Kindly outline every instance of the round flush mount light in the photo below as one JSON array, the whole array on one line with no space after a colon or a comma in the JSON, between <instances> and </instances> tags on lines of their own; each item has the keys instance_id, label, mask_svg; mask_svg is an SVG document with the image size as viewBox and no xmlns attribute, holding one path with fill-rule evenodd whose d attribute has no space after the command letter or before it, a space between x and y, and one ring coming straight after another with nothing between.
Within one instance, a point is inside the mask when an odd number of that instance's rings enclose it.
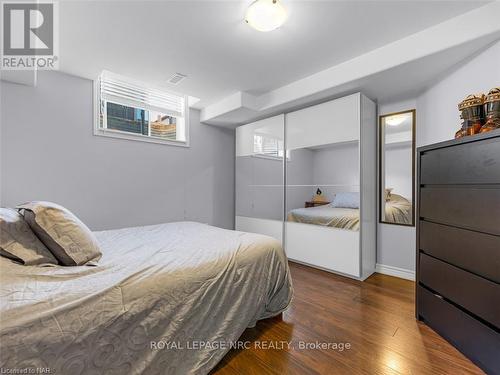
<instances>
[{"instance_id":1,"label":"round flush mount light","mask_svg":"<svg viewBox=\"0 0 500 375\"><path fill-rule=\"evenodd\" d=\"M285 8L279 0L255 0L248 8L245 17L245 21L251 26L257 30L262 32L266 32L274 30L282 25L286 21L287 13Z\"/></svg>"},{"instance_id":2,"label":"round flush mount light","mask_svg":"<svg viewBox=\"0 0 500 375\"><path fill-rule=\"evenodd\" d=\"M389 126L398 126L404 122L406 118L406 116L404 115L392 115L394 116L387 117L385 121Z\"/></svg>"}]
</instances>

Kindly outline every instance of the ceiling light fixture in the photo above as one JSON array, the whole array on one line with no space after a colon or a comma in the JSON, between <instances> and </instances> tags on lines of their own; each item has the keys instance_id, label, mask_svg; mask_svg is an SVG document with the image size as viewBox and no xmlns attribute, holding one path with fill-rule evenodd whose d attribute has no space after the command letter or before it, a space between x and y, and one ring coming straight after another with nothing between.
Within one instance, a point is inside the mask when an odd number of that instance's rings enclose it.
<instances>
[{"instance_id":1,"label":"ceiling light fixture","mask_svg":"<svg viewBox=\"0 0 500 375\"><path fill-rule=\"evenodd\" d=\"M285 8L279 0L255 0L248 8L245 17L245 21L251 26L257 30L262 32L266 32L274 30L282 25L287 20L287 13Z\"/></svg>"},{"instance_id":2,"label":"ceiling light fixture","mask_svg":"<svg viewBox=\"0 0 500 375\"><path fill-rule=\"evenodd\" d=\"M387 118L386 118L385 122L390 126L398 126L404 122L406 117L404 116L406 115L395 115Z\"/></svg>"}]
</instances>

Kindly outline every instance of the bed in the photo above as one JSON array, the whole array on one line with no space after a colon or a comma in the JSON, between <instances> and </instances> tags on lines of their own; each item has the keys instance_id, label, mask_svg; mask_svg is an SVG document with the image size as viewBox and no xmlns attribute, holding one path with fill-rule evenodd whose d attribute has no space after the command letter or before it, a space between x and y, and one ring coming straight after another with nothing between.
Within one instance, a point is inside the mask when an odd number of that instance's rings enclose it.
<instances>
[{"instance_id":1,"label":"bed","mask_svg":"<svg viewBox=\"0 0 500 375\"><path fill-rule=\"evenodd\" d=\"M293 209L288 212L287 221L292 222L304 223L350 230L359 231L359 209L353 208L347 208L333 207L332 204L328 204L315 207ZM401 196L396 194L392 194L390 199L386 203L385 221L390 222L407 223L411 223L412 207L411 202Z\"/></svg>"},{"instance_id":2,"label":"bed","mask_svg":"<svg viewBox=\"0 0 500 375\"><path fill-rule=\"evenodd\" d=\"M288 307L292 296L291 279L285 255L279 243L267 236L227 230L192 222L180 222L159 225L95 232L103 254L98 266L48 267L22 266L0 256L1 342L0 364L2 368L50 368L58 374L207 374L226 353L246 328L255 325L257 320L275 316Z\"/></svg>"},{"instance_id":3,"label":"bed","mask_svg":"<svg viewBox=\"0 0 500 375\"><path fill-rule=\"evenodd\" d=\"M386 201L384 222L391 222L401 224L412 224L413 208L412 203L408 200L402 196L397 194L391 193L389 200Z\"/></svg>"},{"instance_id":4,"label":"bed","mask_svg":"<svg viewBox=\"0 0 500 375\"><path fill-rule=\"evenodd\" d=\"M353 230L359 230L359 209L341 208L332 207L330 204L320 206L294 209L289 212L287 216L287 221L292 222L304 223L337 228Z\"/></svg>"}]
</instances>

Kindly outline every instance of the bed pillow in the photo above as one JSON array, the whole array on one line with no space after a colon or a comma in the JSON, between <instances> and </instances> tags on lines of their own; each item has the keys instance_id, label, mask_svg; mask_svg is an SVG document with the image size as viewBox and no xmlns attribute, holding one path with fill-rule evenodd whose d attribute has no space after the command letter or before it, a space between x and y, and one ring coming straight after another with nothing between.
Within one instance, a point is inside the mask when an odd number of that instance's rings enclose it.
<instances>
[{"instance_id":1,"label":"bed pillow","mask_svg":"<svg viewBox=\"0 0 500 375\"><path fill-rule=\"evenodd\" d=\"M24 204L17 207L23 214L25 220L37 236L59 261L62 265L69 266L78 266L88 264L94 264L100 259L102 255L96 238L89 228L67 209L54 203L48 202L35 201Z\"/></svg>"},{"instance_id":2,"label":"bed pillow","mask_svg":"<svg viewBox=\"0 0 500 375\"><path fill-rule=\"evenodd\" d=\"M332 203L332 207L339 208L348 208L359 209L360 203L360 197L359 192L341 192L343 193L338 193L336 194Z\"/></svg>"},{"instance_id":3,"label":"bed pillow","mask_svg":"<svg viewBox=\"0 0 500 375\"><path fill-rule=\"evenodd\" d=\"M16 210L8 208L0 208L0 254L6 257L21 263L25 265L30 266L45 264L57 264L58 262L52 254L40 240L36 236L20 214Z\"/></svg>"}]
</instances>

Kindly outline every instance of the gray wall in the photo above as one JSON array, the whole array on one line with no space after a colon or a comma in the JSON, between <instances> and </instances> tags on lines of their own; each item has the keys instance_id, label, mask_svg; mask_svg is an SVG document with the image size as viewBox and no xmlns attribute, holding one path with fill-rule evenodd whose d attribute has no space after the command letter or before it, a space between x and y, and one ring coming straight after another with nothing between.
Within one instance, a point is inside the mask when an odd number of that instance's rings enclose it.
<instances>
[{"instance_id":1,"label":"gray wall","mask_svg":"<svg viewBox=\"0 0 500 375\"><path fill-rule=\"evenodd\" d=\"M328 201L332 201L336 193L349 191L360 192L359 182L359 143L355 143L337 144L314 150L313 155L313 179L314 185L319 186ZM315 194L315 187L310 195ZM323 185L340 185L328 187Z\"/></svg>"},{"instance_id":2,"label":"gray wall","mask_svg":"<svg viewBox=\"0 0 500 375\"><path fill-rule=\"evenodd\" d=\"M307 149L298 149L290 151L290 158L287 164L287 191L286 196L287 212L293 209L304 207L305 201L311 200L312 196L310 184L311 186L313 183L313 163L314 151Z\"/></svg>"},{"instance_id":3,"label":"gray wall","mask_svg":"<svg viewBox=\"0 0 500 375\"><path fill-rule=\"evenodd\" d=\"M236 215L241 216L275 220L281 220L283 213L283 164L282 160L259 157L250 155L236 157L236 179L235 183L236 189Z\"/></svg>"},{"instance_id":4,"label":"gray wall","mask_svg":"<svg viewBox=\"0 0 500 375\"><path fill-rule=\"evenodd\" d=\"M92 81L56 72L39 72L37 88L1 82L0 199L1 206L12 206L30 200L47 200L59 203L69 208L94 230L153 224L172 221L191 220L208 223L225 228L234 228L234 131L199 124L199 111L190 110L190 130L191 144L189 148L93 136L93 98Z\"/></svg>"},{"instance_id":5,"label":"gray wall","mask_svg":"<svg viewBox=\"0 0 500 375\"><path fill-rule=\"evenodd\" d=\"M468 61L463 62L440 81L431 86L421 95L417 98L418 120L420 127L417 132L417 147L451 139L459 128L461 122L457 106L468 94L481 93L487 93L491 88L498 87L500 83L500 41L497 41L494 45Z\"/></svg>"},{"instance_id":6,"label":"gray wall","mask_svg":"<svg viewBox=\"0 0 500 375\"><path fill-rule=\"evenodd\" d=\"M411 201L412 191L412 151L411 144L409 143L403 145L385 144L385 188L393 188L392 193L400 195Z\"/></svg>"},{"instance_id":7,"label":"gray wall","mask_svg":"<svg viewBox=\"0 0 500 375\"><path fill-rule=\"evenodd\" d=\"M461 121L457 107L458 103L469 94L482 92L487 93L492 87L497 87L500 80L500 42L497 42L489 48L473 58L458 65L440 80L436 82L419 96L405 101L394 101L379 104L379 115L415 108L417 109L416 142L417 147L451 139L460 126ZM377 263L413 271L415 270L415 245L416 235L414 227L407 227L392 225L378 224L378 233Z\"/></svg>"},{"instance_id":8,"label":"gray wall","mask_svg":"<svg viewBox=\"0 0 500 375\"><path fill-rule=\"evenodd\" d=\"M305 201L310 201L314 196L318 187L322 190L323 194L328 201L333 201L333 198L336 193L346 191L359 191L359 152L358 143L351 143L347 144L326 145L322 147L313 149L302 149L291 151L291 159L287 167L287 185L309 185L307 186L287 186L287 211L296 208L304 207ZM328 185L343 185L341 186L326 186Z\"/></svg>"},{"instance_id":9,"label":"gray wall","mask_svg":"<svg viewBox=\"0 0 500 375\"><path fill-rule=\"evenodd\" d=\"M264 219L283 220L283 201L284 197L283 186L283 160L254 156L237 156L236 161L236 215ZM288 185L303 185L312 184L312 150L301 149L291 151L291 157L287 165ZM296 186L289 186L287 190L287 212L291 209L304 206L304 202L311 198L310 187Z\"/></svg>"}]
</instances>

